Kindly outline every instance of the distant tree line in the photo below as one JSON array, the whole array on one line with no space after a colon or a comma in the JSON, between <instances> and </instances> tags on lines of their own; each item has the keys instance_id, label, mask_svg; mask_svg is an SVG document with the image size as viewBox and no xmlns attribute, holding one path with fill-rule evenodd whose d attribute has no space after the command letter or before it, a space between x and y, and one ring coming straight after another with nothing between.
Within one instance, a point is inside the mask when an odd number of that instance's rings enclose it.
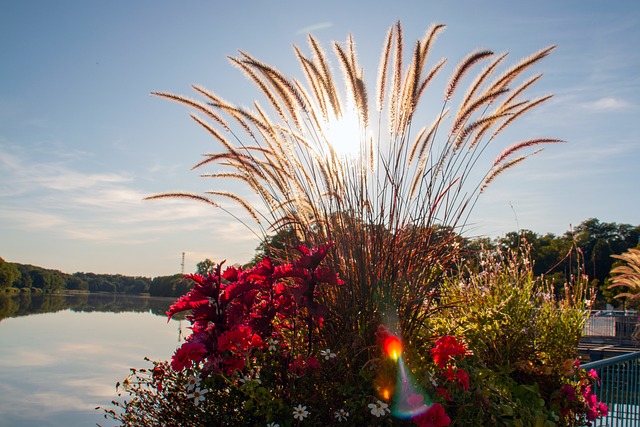
<instances>
[{"instance_id":1,"label":"distant tree line","mask_svg":"<svg viewBox=\"0 0 640 427\"><path fill-rule=\"evenodd\" d=\"M544 275L550 280L561 286L573 275L582 273L586 275L590 283L598 290L596 302L596 307L601 308L607 303L617 306L626 300L614 300L615 295L622 293L623 289L613 290L609 288L612 268L620 264L612 255L619 255L633 248L640 248L640 227L627 224L610 223L602 222L595 218L590 218L581 223L573 229L559 236L549 233L543 235L527 230L507 233L504 237L496 239L496 243L505 247L515 248L524 238L531 249L531 257L534 264L534 274L539 275ZM575 271L576 256L580 257L583 268L582 272ZM579 253L571 252L572 247L578 249Z\"/></svg>"},{"instance_id":2,"label":"distant tree line","mask_svg":"<svg viewBox=\"0 0 640 427\"><path fill-rule=\"evenodd\" d=\"M118 274L102 274L78 272L70 274L59 271L31 265L7 262L0 257L0 291L44 293L58 293L68 291L131 294L135 295L146 294L153 296L177 297L183 295L190 287L189 281L183 279L183 275L179 274L168 276L160 276L153 278L137 276L129 276Z\"/></svg>"},{"instance_id":3,"label":"distant tree line","mask_svg":"<svg viewBox=\"0 0 640 427\"><path fill-rule=\"evenodd\" d=\"M611 269L616 266L616 260L610 255L619 255L632 248L640 247L640 226L636 225L600 222L597 218L590 218L561 235L549 233L543 235L529 230L513 231L495 239L486 238L466 239L460 237L459 241L466 247L471 262L474 253L481 248L492 250L498 247L517 248L525 240L529 246L535 275L543 275L561 287L570 276L581 273L586 274L590 282L599 290L597 303L600 307L607 303L620 304L612 298L622 290L617 291L608 289ZM52 293L68 291L118 293L129 294L147 294L154 296L179 297L190 289L191 283L180 274L152 278L90 273L77 273L71 274L30 265L7 262L0 258L0 290L14 289L14 291ZM284 231L279 235L270 237L267 242L260 245L252 262L264 256L272 255L271 251L282 249L291 236L289 231ZM196 272L202 274L209 272L216 264L207 258L198 264ZM575 271L575 251L577 247L584 268L582 272Z\"/></svg>"},{"instance_id":4,"label":"distant tree line","mask_svg":"<svg viewBox=\"0 0 640 427\"><path fill-rule=\"evenodd\" d=\"M453 240L462 248L461 252L465 259L465 268L477 273L480 260L476 257L483 250L494 250L500 247L512 249L523 248L525 241L533 266L535 276L544 276L560 292L564 285L578 274L586 276L588 281L597 289L596 308L602 308L608 303L617 306L626 304L625 300L614 299L623 289L609 290L611 269L620 264L612 255L619 255L632 248L640 248L640 225L623 224L602 222L595 218L591 218L584 221L574 228L560 235L556 235L552 233L540 234L530 230L511 231L499 238L476 238L468 239L457 235ZM252 263L256 262L265 256L276 257L295 241L295 234L286 228L279 233L270 237L258 247ZM436 238L441 234L453 233L453 230L442 230L430 234L432 238ZM627 305L626 308L640 308Z\"/></svg>"}]
</instances>

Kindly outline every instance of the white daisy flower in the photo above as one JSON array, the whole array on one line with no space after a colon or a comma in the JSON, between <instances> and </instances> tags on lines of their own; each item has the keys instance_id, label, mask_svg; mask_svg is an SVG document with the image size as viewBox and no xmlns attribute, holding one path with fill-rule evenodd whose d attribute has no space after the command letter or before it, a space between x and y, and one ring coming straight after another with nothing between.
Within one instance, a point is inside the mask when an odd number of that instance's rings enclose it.
<instances>
[{"instance_id":1,"label":"white daisy flower","mask_svg":"<svg viewBox=\"0 0 640 427\"><path fill-rule=\"evenodd\" d=\"M321 351L320 353L325 359L326 360L337 357L336 356L336 354L331 352L331 350L327 348L327 349Z\"/></svg>"},{"instance_id":2,"label":"white daisy flower","mask_svg":"<svg viewBox=\"0 0 640 427\"><path fill-rule=\"evenodd\" d=\"M377 417L380 417L385 415L385 414L391 412L388 408L388 404L379 400L375 403L371 403L367 405L371 410L371 414Z\"/></svg>"},{"instance_id":3,"label":"white daisy flower","mask_svg":"<svg viewBox=\"0 0 640 427\"><path fill-rule=\"evenodd\" d=\"M204 395L209 391L206 388L202 389L196 387L192 392L187 395L187 398L194 399L194 403L197 407L198 406L200 402L204 401L205 399Z\"/></svg>"},{"instance_id":4,"label":"white daisy flower","mask_svg":"<svg viewBox=\"0 0 640 427\"><path fill-rule=\"evenodd\" d=\"M239 382L243 384L246 384L250 382L255 382L259 384L261 384L261 382L260 378L256 375L256 377L252 377L250 374L246 374L246 375L239 379Z\"/></svg>"},{"instance_id":5,"label":"white daisy flower","mask_svg":"<svg viewBox=\"0 0 640 427\"><path fill-rule=\"evenodd\" d=\"M279 342L279 340L273 338L269 338L267 341L268 345L268 350L271 351L276 351L277 349L277 345Z\"/></svg>"},{"instance_id":6,"label":"white daisy flower","mask_svg":"<svg viewBox=\"0 0 640 427\"><path fill-rule=\"evenodd\" d=\"M301 421L306 417L309 415L309 411L306 410L307 407L299 404L297 407L294 407L293 415L294 419Z\"/></svg>"},{"instance_id":7,"label":"white daisy flower","mask_svg":"<svg viewBox=\"0 0 640 427\"><path fill-rule=\"evenodd\" d=\"M196 388L199 387L201 379L198 375L193 375L187 379L186 387L187 391L191 391Z\"/></svg>"},{"instance_id":8,"label":"white daisy flower","mask_svg":"<svg viewBox=\"0 0 640 427\"><path fill-rule=\"evenodd\" d=\"M340 409L334 413L335 418L340 422L345 421L346 421L349 415L349 413L343 409Z\"/></svg>"},{"instance_id":9,"label":"white daisy flower","mask_svg":"<svg viewBox=\"0 0 640 427\"><path fill-rule=\"evenodd\" d=\"M438 384L435 376L433 372L428 372L429 378L429 380L434 387L438 387Z\"/></svg>"},{"instance_id":10,"label":"white daisy flower","mask_svg":"<svg viewBox=\"0 0 640 427\"><path fill-rule=\"evenodd\" d=\"M279 427L281 426L277 423L273 422L269 423L268 422L267 427Z\"/></svg>"}]
</instances>

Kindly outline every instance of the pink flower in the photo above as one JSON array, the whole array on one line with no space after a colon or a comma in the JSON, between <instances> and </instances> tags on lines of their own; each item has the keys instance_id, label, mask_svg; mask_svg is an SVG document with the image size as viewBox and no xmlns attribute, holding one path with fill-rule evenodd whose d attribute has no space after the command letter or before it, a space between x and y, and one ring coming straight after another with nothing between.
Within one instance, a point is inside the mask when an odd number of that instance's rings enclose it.
<instances>
[{"instance_id":1,"label":"pink flower","mask_svg":"<svg viewBox=\"0 0 640 427\"><path fill-rule=\"evenodd\" d=\"M190 368L193 362L197 362L204 361L204 357L206 353L206 348L202 343L194 342L184 342L180 348L178 348L172 357L171 364L172 369L176 371L180 371L186 368Z\"/></svg>"},{"instance_id":2,"label":"pink flower","mask_svg":"<svg viewBox=\"0 0 640 427\"><path fill-rule=\"evenodd\" d=\"M449 425L451 421L449 417L446 414L443 406L438 403L435 403L429 407L427 411L411 419L413 422L420 427L445 427Z\"/></svg>"},{"instance_id":3,"label":"pink flower","mask_svg":"<svg viewBox=\"0 0 640 427\"><path fill-rule=\"evenodd\" d=\"M602 402L599 402L597 405L597 409L600 415L606 417L608 414L608 406Z\"/></svg>"},{"instance_id":4,"label":"pink flower","mask_svg":"<svg viewBox=\"0 0 640 427\"><path fill-rule=\"evenodd\" d=\"M306 362L307 368L310 369L319 369L320 367L320 365L317 358L313 356L309 356Z\"/></svg>"},{"instance_id":5,"label":"pink flower","mask_svg":"<svg viewBox=\"0 0 640 427\"><path fill-rule=\"evenodd\" d=\"M596 420L599 416L603 416L608 413L608 409L607 405L601 402L597 402L597 395L593 394L590 386L586 386L582 391L582 395L589 409L587 411L587 420L592 421Z\"/></svg>"},{"instance_id":6,"label":"pink flower","mask_svg":"<svg viewBox=\"0 0 640 427\"><path fill-rule=\"evenodd\" d=\"M565 397L567 401L571 402L576 400L576 391L574 387L573 388L570 384L566 384L561 388L561 392Z\"/></svg>"}]
</instances>

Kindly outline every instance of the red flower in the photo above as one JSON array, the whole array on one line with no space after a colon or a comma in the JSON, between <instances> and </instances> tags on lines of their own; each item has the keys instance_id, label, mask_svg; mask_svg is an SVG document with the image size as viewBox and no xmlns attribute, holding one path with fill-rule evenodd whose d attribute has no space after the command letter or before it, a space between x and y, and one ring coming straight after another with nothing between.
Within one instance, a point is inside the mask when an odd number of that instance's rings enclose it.
<instances>
[{"instance_id":1,"label":"red flower","mask_svg":"<svg viewBox=\"0 0 640 427\"><path fill-rule=\"evenodd\" d=\"M248 326L240 325L231 330L225 332L218 337L218 351L220 352L229 351L234 354L240 354L248 351L253 348L259 348L263 346L263 342L260 336L253 333L251 329Z\"/></svg>"},{"instance_id":2,"label":"red flower","mask_svg":"<svg viewBox=\"0 0 640 427\"><path fill-rule=\"evenodd\" d=\"M245 365L245 358L232 356L233 357L226 358L223 362L226 368L225 373L230 376L234 371L238 371L244 369Z\"/></svg>"},{"instance_id":3,"label":"red flower","mask_svg":"<svg viewBox=\"0 0 640 427\"><path fill-rule=\"evenodd\" d=\"M302 255L295 264L296 266L311 270L314 270L326 256L331 246L333 246L333 243L327 243L317 248L311 249L301 245L296 247L296 248Z\"/></svg>"},{"instance_id":4,"label":"red flower","mask_svg":"<svg viewBox=\"0 0 640 427\"><path fill-rule=\"evenodd\" d=\"M166 313L169 321L174 314L184 311L195 309L209 304L209 300L207 296L195 289L194 289L189 292L178 299L169 309Z\"/></svg>"},{"instance_id":5,"label":"red flower","mask_svg":"<svg viewBox=\"0 0 640 427\"><path fill-rule=\"evenodd\" d=\"M165 375L165 371L164 368L159 365L155 365L152 371L152 385L155 386L158 392L162 392L163 388L163 380Z\"/></svg>"},{"instance_id":6,"label":"red flower","mask_svg":"<svg viewBox=\"0 0 640 427\"><path fill-rule=\"evenodd\" d=\"M242 269L232 266L228 266L225 270L221 275L221 277L227 281L232 282L238 280L239 275L242 273Z\"/></svg>"},{"instance_id":7,"label":"red flower","mask_svg":"<svg viewBox=\"0 0 640 427\"><path fill-rule=\"evenodd\" d=\"M186 368L190 368L193 362L197 362L204 361L204 357L206 353L206 348L202 343L194 342L184 342L180 348L178 348L172 357L171 364L172 369L176 371L180 371Z\"/></svg>"},{"instance_id":8,"label":"red flower","mask_svg":"<svg viewBox=\"0 0 640 427\"><path fill-rule=\"evenodd\" d=\"M331 285L341 285L345 283L339 278L338 274L331 269L327 267L322 267L316 269L314 273L317 281L321 283L325 283Z\"/></svg>"},{"instance_id":9,"label":"red flower","mask_svg":"<svg viewBox=\"0 0 640 427\"><path fill-rule=\"evenodd\" d=\"M460 369L459 369L456 374L457 380L460 387L465 391L469 391L469 376L464 370Z\"/></svg>"},{"instance_id":10,"label":"red flower","mask_svg":"<svg viewBox=\"0 0 640 427\"><path fill-rule=\"evenodd\" d=\"M438 387L437 389L436 387L436 392L443 397L446 401L451 402L452 400L451 396L450 395L446 389Z\"/></svg>"},{"instance_id":11,"label":"red flower","mask_svg":"<svg viewBox=\"0 0 640 427\"><path fill-rule=\"evenodd\" d=\"M318 360L313 356L309 356L306 361L302 356L298 356L294 361L289 364L289 371L299 377L303 376L306 370L312 369L316 369L320 368Z\"/></svg>"},{"instance_id":12,"label":"red flower","mask_svg":"<svg viewBox=\"0 0 640 427\"><path fill-rule=\"evenodd\" d=\"M289 364L289 371L299 377L303 375L304 367L305 364L303 359L302 356L298 356L294 361Z\"/></svg>"},{"instance_id":13,"label":"red flower","mask_svg":"<svg viewBox=\"0 0 640 427\"><path fill-rule=\"evenodd\" d=\"M314 356L309 356L306 362L307 368L310 369L319 369L320 367L320 365L317 358Z\"/></svg>"},{"instance_id":14,"label":"red flower","mask_svg":"<svg viewBox=\"0 0 640 427\"><path fill-rule=\"evenodd\" d=\"M436 341L435 346L430 351L436 364L440 369L444 369L449 361L456 356L460 356L465 357L467 349L465 345L452 336L445 335Z\"/></svg>"},{"instance_id":15,"label":"red flower","mask_svg":"<svg viewBox=\"0 0 640 427\"><path fill-rule=\"evenodd\" d=\"M449 381L454 381L456 378L456 372L457 370L452 366L448 366L446 370L443 374L445 378Z\"/></svg>"},{"instance_id":16,"label":"red flower","mask_svg":"<svg viewBox=\"0 0 640 427\"><path fill-rule=\"evenodd\" d=\"M413 422L420 427L445 427L449 425L451 421L449 417L446 414L443 406L438 403L435 403L429 407L427 411L417 416L412 419Z\"/></svg>"}]
</instances>

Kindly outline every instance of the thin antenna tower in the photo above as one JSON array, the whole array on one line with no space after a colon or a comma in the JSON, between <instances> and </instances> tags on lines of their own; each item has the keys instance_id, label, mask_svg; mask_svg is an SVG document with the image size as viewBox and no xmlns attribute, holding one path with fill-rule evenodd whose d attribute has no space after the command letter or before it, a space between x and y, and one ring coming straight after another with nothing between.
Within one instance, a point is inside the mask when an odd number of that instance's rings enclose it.
<instances>
[{"instance_id":1,"label":"thin antenna tower","mask_svg":"<svg viewBox=\"0 0 640 427\"><path fill-rule=\"evenodd\" d=\"M185 260L185 252L182 252L181 270L181 274L185 275L184 274Z\"/></svg>"}]
</instances>

